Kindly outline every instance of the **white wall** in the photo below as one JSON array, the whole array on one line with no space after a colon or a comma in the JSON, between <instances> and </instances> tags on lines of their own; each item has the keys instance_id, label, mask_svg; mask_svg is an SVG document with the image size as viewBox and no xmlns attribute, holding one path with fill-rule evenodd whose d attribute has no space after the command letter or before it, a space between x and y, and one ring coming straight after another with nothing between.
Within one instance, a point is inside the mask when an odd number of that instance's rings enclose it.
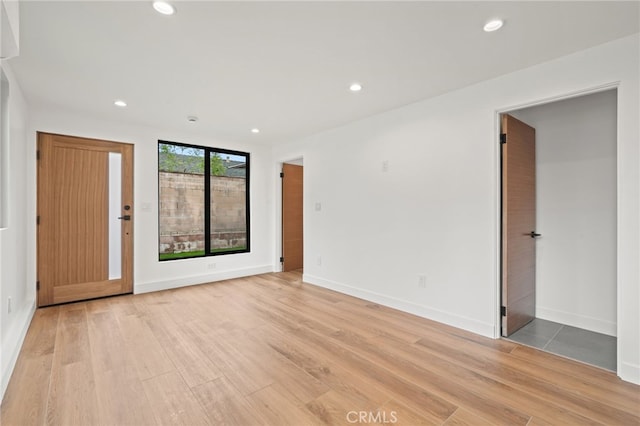
<instances>
[{"instance_id":1,"label":"white wall","mask_svg":"<svg viewBox=\"0 0 640 426\"><path fill-rule=\"evenodd\" d=\"M28 165L35 160L35 151L29 149L26 132L27 126L27 107L19 87L7 63L2 61L1 65L8 77L10 88L9 104L8 193L8 216L4 225L8 226L0 231L0 364L1 371L0 397L4 394L35 307L35 283L34 274L31 268L35 251L35 244L28 240L29 229L35 225L35 215L29 212L30 183L35 182L28 172L34 169ZM11 297L11 311L9 314L8 303Z\"/></svg>"},{"instance_id":2,"label":"white wall","mask_svg":"<svg viewBox=\"0 0 640 426\"><path fill-rule=\"evenodd\" d=\"M110 122L57 108L37 106L32 106L29 135L31 149L35 148L37 131L101 139L134 144L134 274L134 293L153 291L273 271L273 237L272 220L273 208L270 197L272 192L271 159L270 149L257 145L248 145L227 141L222 141L187 132L181 133L169 132L158 129L126 125L118 122ZM158 262L158 202L157 171L157 143L159 139L171 141L245 151L250 153L250 190L251 252L247 253L163 262Z\"/></svg>"},{"instance_id":3,"label":"white wall","mask_svg":"<svg viewBox=\"0 0 640 426\"><path fill-rule=\"evenodd\" d=\"M366 119L273 149L275 163L303 155L305 167L305 193L304 216L305 251L304 280L398 308L491 337L499 336L498 300L499 178L498 113L612 84L618 84L618 221L619 227L618 250L618 374L625 380L640 383L640 279L639 268L640 214L638 203L640 193L639 108L638 88L640 37L632 36ZM427 276L425 289L418 286L420 274ZM314 211L316 201L322 204L322 211ZM389 171L382 171L385 160ZM279 197L277 185L274 194Z\"/></svg>"},{"instance_id":4,"label":"white wall","mask_svg":"<svg viewBox=\"0 0 640 426\"><path fill-rule=\"evenodd\" d=\"M18 0L0 0L0 58L10 58L18 55L19 51L19 4Z\"/></svg>"},{"instance_id":5,"label":"white wall","mask_svg":"<svg viewBox=\"0 0 640 426\"><path fill-rule=\"evenodd\" d=\"M512 114L536 129L537 191L537 231L543 235L537 240L536 285L536 317L615 336L617 332L616 265L616 230L617 208L616 191L617 97L615 89L603 92L516 111Z\"/></svg>"}]
</instances>

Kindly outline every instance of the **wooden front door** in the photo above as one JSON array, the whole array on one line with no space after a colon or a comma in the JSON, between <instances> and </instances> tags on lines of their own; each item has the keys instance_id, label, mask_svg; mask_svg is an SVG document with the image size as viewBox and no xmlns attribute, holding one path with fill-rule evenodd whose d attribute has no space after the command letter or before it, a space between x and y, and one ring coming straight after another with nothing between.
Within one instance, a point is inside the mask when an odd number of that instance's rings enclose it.
<instances>
[{"instance_id":1,"label":"wooden front door","mask_svg":"<svg viewBox=\"0 0 640 426\"><path fill-rule=\"evenodd\" d=\"M283 164L282 187L282 226L283 234L282 238L283 266L283 271L290 271L303 268L303 167L291 164Z\"/></svg>"},{"instance_id":2,"label":"wooden front door","mask_svg":"<svg viewBox=\"0 0 640 426\"><path fill-rule=\"evenodd\" d=\"M133 268L133 145L113 142L43 133L38 133L38 233L37 237L38 297L38 306L43 306L132 292Z\"/></svg>"},{"instance_id":3,"label":"wooden front door","mask_svg":"<svg viewBox=\"0 0 640 426\"><path fill-rule=\"evenodd\" d=\"M502 336L508 336L535 318L535 277L536 255L536 190L535 129L509 115L504 114L502 120L502 242Z\"/></svg>"}]
</instances>

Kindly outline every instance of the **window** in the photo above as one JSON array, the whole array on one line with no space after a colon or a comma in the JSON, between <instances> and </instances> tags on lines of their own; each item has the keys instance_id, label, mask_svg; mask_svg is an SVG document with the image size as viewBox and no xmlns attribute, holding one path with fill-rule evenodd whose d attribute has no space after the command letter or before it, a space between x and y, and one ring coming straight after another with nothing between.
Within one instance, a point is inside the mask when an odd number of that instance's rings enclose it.
<instances>
[{"instance_id":1,"label":"window","mask_svg":"<svg viewBox=\"0 0 640 426\"><path fill-rule=\"evenodd\" d=\"M159 216L159 257L160 261L246 252L250 252L249 199L249 153L162 141L158 142Z\"/></svg>"}]
</instances>

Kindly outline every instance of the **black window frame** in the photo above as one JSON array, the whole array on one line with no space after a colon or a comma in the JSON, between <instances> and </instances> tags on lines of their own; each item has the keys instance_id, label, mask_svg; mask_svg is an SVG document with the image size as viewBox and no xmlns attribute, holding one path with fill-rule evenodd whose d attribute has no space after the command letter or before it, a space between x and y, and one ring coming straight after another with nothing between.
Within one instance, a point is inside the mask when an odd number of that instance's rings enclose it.
<instances>
[{"instance_id":1,"label":"black window frame","mask_svg":"<svg viewBox=\"0 0 640 426\"><path fill-rule=\"evenodd\" d=\"M160 251L158 249L158 260L161 262L190 259L202 258L235 254L250 253L251 244L250 229L250 153L248 152L227 149L208 146L204 146L164 140L159 139L156 150L157 155L158 197L158 248L160 248L160 204L161 200L160 195L160 145L162 144L204 150L204 254L200 255L188 256L172 259L162 259ZM246 157L245 188L245 216L246 238L246 245L244 249L223 251L221 252L211 252L211 181L210 158L213 153L241 156Z\"/></svg>"}]
</instances>

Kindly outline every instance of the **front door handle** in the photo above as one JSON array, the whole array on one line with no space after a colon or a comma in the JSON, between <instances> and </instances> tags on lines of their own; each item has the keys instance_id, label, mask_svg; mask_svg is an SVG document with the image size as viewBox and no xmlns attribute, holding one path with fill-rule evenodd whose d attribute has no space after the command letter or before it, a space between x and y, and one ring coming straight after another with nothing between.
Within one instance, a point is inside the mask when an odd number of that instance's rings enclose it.
<instances>
[{"instance_id":1,"label":"front door handle","mask_svg":"<svg viewBox=\"0 0 640 426\"><path fill-rule=\"evenodd\" d=\"M131 220L131 215L123 215L125 216L118 217L118 219L123 220L127 220L127 221Z\"/></svg>"},{"instance_id":2,"label":"front door handle","mask_svg":"<svg viewBox=\"0 0 640 426\"><path fill-rule=\"evenodd\" d=\"M542 235L534 232L536 231L531 231L531 233L529 234L531 238L535 238L540 236Z\"/></svg>"}]
</instances>

